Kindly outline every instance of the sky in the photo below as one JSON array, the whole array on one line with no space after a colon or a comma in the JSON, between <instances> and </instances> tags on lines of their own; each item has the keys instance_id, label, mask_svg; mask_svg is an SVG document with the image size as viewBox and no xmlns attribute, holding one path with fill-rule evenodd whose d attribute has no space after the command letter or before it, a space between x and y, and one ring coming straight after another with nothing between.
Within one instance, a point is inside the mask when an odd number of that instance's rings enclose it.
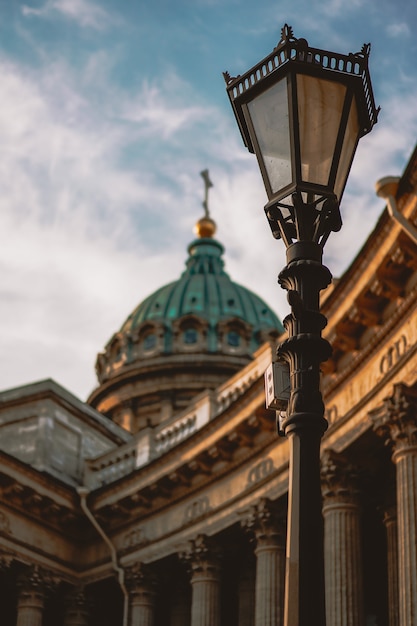
<instances>
[{"instance_id":1,"label":"sky","mask_svg":"<svg viewBox=\"0 0 417 626\"><path fill-rule=\"evenodd\" d=\"M180 277L195 223L203 214L204 187L200 172L208 167L213 185L209 200L211 214L218 227L216 237L224 244L226 268L233 279L259 294L283 319L290 309L276 279L285 262L285 246L272 238L263 210L267 199L256 160L244 147L227 97L222 71L240 75L272 51L286 22L293 27L295 37L305 37L311 46L346 53L359 51L364 43L371 43L370 67L376 103L382 107L377 126L361 140L341 206L344 225L340 232L332 234L326 246L325 261L334 276L340 276L357 254L385 206L374 194L374 182L386 175L401 175L417 143L417 2L411 0L137 0L0 0L0 390L50 377L84 400L96 385L94 366L96 356L138 303L157 288Z\"/></svg>"}]
</instances>

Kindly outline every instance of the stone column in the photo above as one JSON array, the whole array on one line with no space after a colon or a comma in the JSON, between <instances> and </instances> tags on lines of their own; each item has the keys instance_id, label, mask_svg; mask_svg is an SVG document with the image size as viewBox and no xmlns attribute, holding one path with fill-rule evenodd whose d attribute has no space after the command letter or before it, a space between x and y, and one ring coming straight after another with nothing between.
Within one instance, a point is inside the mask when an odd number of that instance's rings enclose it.
<instances>
[{"instance_id":1,"label":"stone column","mask_svg":"<svg viewBox=\"0 0 417 626\"><path fill-rule=\"evenodd\" d=\"M285 566L285 537L284 522L276 515L272 502L268 499L263 497L257 505L252 508L248 517L243 523L246 529L253 534L256 544L255 550L256 560L255 606L255 626L279 626L283 625Z\"/></svg>"},{"instance_id":2,"label":"stone column","mask_svg":"<svg viewBox=\"0 0 417 626\"><path fill-rule=\"evenodd\" d=\"M324 531L326 606L326 626L364 626L364 617L362 560L358 474L354 467L348 463L347 459L328 449L322 457L322 480Z\"/></svg>"},{"instance_id":3,"label":"stone column","mask_svg":"<svg viewBox=\"0 0 417 626\"><path fill-rule=\"evenodd\" d=\"M141 563L138 563L133 566L125 569L126 577L126 585L129 591L129 626L154 626L154 620L156 592L156 579L149 567Z\"/></svg>"},{"instance_id":4,"label":"stone column","mask_svg":"<svg viewBox=\"0 0 417 626\"><path fill-rule=\"evenodd\" d=\"M81 586L73 588L67 595L66 600L66 608L64 622L64 626L89 626L89 608L84 587Z\"/></svg>"},{"instance_id":5,"label":"stone column","mask_svg":"<svg viewBox=\"0 0 417 626\"><path fill-rule=\"evenodd\" d=\"M387 545L387 552L388 592L388 604L389 626L399 626L398 585L398 539L397 516L396 507L391 507L385 511L383 521L386 529Z\"/></svg>"},{"instance_id":6,"label":"stone column","mask_svg":"<svg viewBox=\"0 0 417 626\"><path fill-rule=\"evenodd\" d=\"M398 577L399 599L399 626L417 626L417 620L417 441L417 391L401 383L395 385L392 397L386 399L381 407L371 412L370 416L373 421L375 430L393 449L392 459L396 467L398 543Z\"/></svg>"},{"instance_id":7,"label":"stone column","mask_svg":"<svg viewBox=\"0 0 417 626\"><path fill-rule=\"evenodd\" d=\"M44 577L40 569L36 566L30 567L19 576L18 585L17 618L16 626L42 626L42 620L44 608L45 594L45 582Z\"/></svg>"},{"instance_id":8,"label":"stone column","mask_svg":"<svg viewBox=\"0 0 417 626\"><path fill-rule=\"evenodd\" d=\"M191 626L220 626L220 557L219 552L213 541L208 537L204 535L199 535L195 540L190 542L187 551L183 554L183 558L188 562L191 572L192 601L191 608Z\"/></svg>"}]
</instances>

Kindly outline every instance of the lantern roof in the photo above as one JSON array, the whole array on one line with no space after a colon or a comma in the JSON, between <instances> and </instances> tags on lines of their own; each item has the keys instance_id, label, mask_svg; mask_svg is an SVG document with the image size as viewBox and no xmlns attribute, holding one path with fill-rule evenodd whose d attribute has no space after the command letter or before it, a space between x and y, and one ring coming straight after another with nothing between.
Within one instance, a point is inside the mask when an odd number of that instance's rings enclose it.
<instances>
[{"instance_id":1,"label":"lantern roof","mask_svg":"<svg viewBox=\"0 0 417 626\"><path fill-rule=\"evenodd\" d=\"M360 137L371 131L377 120L380 107L376 108L369 72L368 64L370 51L370 44L364 44L360 52L355 53L343 54L310 47L306 39L302 38L298 39L294 36L292 27L285 23L281 31L281 38L278 44L270 54L242 75L233 78L227 71L223 73L229 97L246 147L253 153L255 152L247 125L241 108L241 104L250 100L258 94L274 84L291 70L301 73L316 75L320 73L322 77L342 81L351 80L357 83L357 97L361 100L360 113Z\"/></svg>"}]
</instances>

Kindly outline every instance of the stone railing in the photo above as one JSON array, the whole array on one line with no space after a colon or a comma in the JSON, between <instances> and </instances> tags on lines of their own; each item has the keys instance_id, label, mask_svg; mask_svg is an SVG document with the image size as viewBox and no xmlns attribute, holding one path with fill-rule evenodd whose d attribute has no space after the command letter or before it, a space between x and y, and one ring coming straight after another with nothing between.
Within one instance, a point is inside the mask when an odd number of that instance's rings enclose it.
<instances>
[{"instance_id":1,"label":"stone railing","mask_svg":"<svg viewBox=\"0 0 417 626\"><path fill-rule=\"evenodd\" d=\"M272 359L272 350L270 344L264 344L255 354L255 359L242 370L240 371L222 385L216 389L216 395L217 413L221 413L224 410L242 395L259 377L263 376Z\"/></svg>"},{"instance_id":2,"label":"stone railing","mask_svg":"<svg viewBox=\"0 0 417 626\"><path fill-rule=\"evenodd\" d=\"M84 483L89 488L96 488L102 485L111 483L154 460L167 452L202 428L212 419L223 411L249 388L257 379L263 375L271 360L271 347L265 344L255 355L255 359L247 366L213 392L207 391L195 398L189 408L169 421L158 427L144 429L130 442L97 458L86 462L84 474Z\"/></svg>"},{"instance_id":3,"label":"stone railing","mask_svg":"<svg viewBox=\"0 0 417 626\"><path fill-rule=\"evenodd\" d=\"M86 461L84 476L84 483L89 488L95 488L112 482L157 458L186 439L210 421L215 409L215 396L210 392L206 392L195 399L188 409L160 427L144 429L130 442L95 459Z\"/></svg>"}]
</instances>

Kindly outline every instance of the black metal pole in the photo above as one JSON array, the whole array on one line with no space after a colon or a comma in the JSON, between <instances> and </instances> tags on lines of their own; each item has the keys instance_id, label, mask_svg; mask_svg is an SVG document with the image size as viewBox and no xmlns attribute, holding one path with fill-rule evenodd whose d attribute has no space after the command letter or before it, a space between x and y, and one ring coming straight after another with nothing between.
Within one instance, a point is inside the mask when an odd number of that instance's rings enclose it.
<instances>
[{"instance_id":1,"label":"black metal pole","mask_svg":"<svg viewBox=\"0 0 417 626\"><path fill-rule=\"evenodd\" d=\"M291 244L287 249L287 265L279 275L279 283L288 293L288 300L291 306L291 314L284 319L289 338L278 348L278 357L289 363L291 382L291 392L286 419L282 425L290 446L290 466L285 603L284 626L325 626L325 599L322 504L320 481L320 441L328 425L324 415L324 406L320 389L320 364L329 358L331 351L330 344L320 336L327 320L319 311L319 292L329 285L332 277L330 272L322 263L322 248L314 242L302 241Z\"/></svg>"}]
</instances>

